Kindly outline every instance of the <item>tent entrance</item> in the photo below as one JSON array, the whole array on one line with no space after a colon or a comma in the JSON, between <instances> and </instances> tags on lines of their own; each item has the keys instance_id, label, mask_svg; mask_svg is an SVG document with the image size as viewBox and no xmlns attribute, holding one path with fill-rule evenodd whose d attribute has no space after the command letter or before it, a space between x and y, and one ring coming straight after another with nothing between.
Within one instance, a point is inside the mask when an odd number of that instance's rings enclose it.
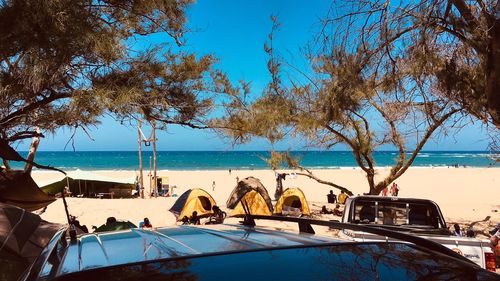
<instances>
[{"instance_id":1,"label":"tent entrance","mask_svg":"<svg viewBox=\"0 0 500 281\"><path fill-rule=\"evenodd\" d=\"M283 205L289 206L290 207L302 209L302 204L300 198L297 196L288 196L290 197L285 198Z\"/></svg>"},{"instance_id":2,"label":"tent entrance","mask_svg":"<svg viewBox=\"0 0 500 281\"><path fill-rule=\"evenodd\" d=\"M212 206L211 202L208 197L203 196L199 196L198 199L200 202L202 206L206 211L210 211L212 210Z\"/></svg>"}]
</instances>

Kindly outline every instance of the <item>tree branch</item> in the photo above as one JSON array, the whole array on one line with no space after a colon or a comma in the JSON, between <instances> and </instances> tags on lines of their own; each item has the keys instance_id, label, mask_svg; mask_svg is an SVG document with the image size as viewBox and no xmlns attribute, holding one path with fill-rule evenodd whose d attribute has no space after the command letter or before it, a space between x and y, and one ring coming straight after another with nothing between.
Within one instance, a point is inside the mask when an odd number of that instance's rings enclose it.
<instances>
[{"instance_id":1,"label":"tree branch","mask_svg":"<svg viewBox=\"0 0 500 281\"><path fill-rule=\"evenodd\" d=\"M17 111L13 112L4 118L0 120L0 124L3 126L7 127L7 124L17 118L29 112L46 105L56 100L71 97L72 95L68 93L63 93L65 94L52 94L47 97L30 104Z\"/></svg>"},{"instance_id":2,"label":"tree branch","mask_svg":"<svg viewBox=\"0 0 500 281\"><path fill-rule=\"evenodd\" d=\"M300 172L295 174L305 176L318 182L319 183L331 186L345 192L346 193L350 196L354 195L353 194L350 190L344 187L328 181L323 180L318 178L309 170L301 166L298 166L299 169L306 172L307 173L302 173Z\"/></svg>"},{"instance_id":3,"label":"tree branch","mask_svg":"<svg viewBox=\"0 0 500 281\"><path fill-rule=\"evenodd\" d=\"M432 135L436 129L440 127L447 119L456 113L460 111L459 109L452 109L451 111L444 115L439 119L433 125L429 127L423 137L417 145L413 152L411 156L405 164L398 172L395 176L397 178L403 174L411 165L415 159L418 154L421 150L427 141Z\"/></svg>"}]
</instances>

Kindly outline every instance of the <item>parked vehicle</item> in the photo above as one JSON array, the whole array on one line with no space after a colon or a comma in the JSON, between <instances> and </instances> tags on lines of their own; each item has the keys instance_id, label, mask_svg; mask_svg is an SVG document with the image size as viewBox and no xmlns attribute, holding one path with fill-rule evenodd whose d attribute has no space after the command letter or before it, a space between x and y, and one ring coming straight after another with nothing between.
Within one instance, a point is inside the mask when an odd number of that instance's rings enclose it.
<instances>
[{"instance_id":1,"label":"parked vehicle","mask_svg":"<svg viewBox=\"0 0 500 281\"><path fill-rule=\"evenodd\" d=\"M355 196L348 199L345 206L342 222L349 223L372 225L388 229L410 233L443 245L469 259L480 266L491 271L495 271L495 257L489 245L489 241L474 238L453 236L448 228L438 205L431 200L410 198L371 196ZM345 230L342 233L356 241L375 241L386 240L387 238L383 236L361 232Z\"/></svg>"},{"instance_id":2,"label":"parked vehicle","mask_svg":"<svg viewBox=\"0 0 500 281\"><path fill-rule=\"evenodd\" d=\"M288 217L264 216L252 216L246 215L242 225L229 225L225 224L196 226L184 225L146 230L136 228L118 231L86 234L68 239L64 235L65 231L58 232L25 274L22 280L165 280L301 280L498 280L499 276L483 269L467 259L444 247L431 241L403 233L368 226ZM319 225L372 233L390 237L395 241L376 241L359 243L315 235L312 225ZM300 233L286 232L269 227L257 227L254 222L261 219L298 223Z\"/></svg>"}]
</instances>

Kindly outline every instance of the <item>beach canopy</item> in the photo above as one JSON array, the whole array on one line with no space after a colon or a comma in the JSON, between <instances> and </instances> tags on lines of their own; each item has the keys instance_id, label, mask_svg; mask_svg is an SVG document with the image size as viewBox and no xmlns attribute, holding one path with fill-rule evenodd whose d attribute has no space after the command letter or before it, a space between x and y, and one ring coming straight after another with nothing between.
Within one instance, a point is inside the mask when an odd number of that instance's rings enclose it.
<instances>
[{"instance_id":1,"label":"beach canopy","mask_svg":"<svg viewBox=\"0 0 500 281\"><path fill-rule=\"evenodd\" d=\"M37 215L29 212L24 209L13 206L8 204L0 203L0 280L16 280L25 269L35 260L57 231L62 229L62 225L47 222L43 220Z\"/></svg>"},{"instance_id":2,"label":"beach canopy","mask_svg":"<svg viewBox=\"0 0 500 281\"><path fill-rule=\"evenodd\" d=\"M301 189L297 188L287 188L283 193L276 203L274 209L274 214L298 216L303 215L310 215L310 210L306 199L304 194Z\"/></svg>"},{"instance_id":3,"label":"beach canopy","mask_svg":"<svg viewBox=\"0 0 500 281\"><path fill-rule=\"evenodd\" d=\"M227 208L232 209L229 216L240 216L245 214L243 207L242 202L246 202L249 208L250 213L256 215L272 215L272 209L273 211L272 203L267 191L259 179L252 177L248 177L238 182L238 183L231 193L226 203Z\"/></svg>"},{"instance_id":4,"label":"beach canopy","mask_svg":"<svg viewBox=\"0 0 500 281\"><path fill-rule=\"evenodd\" d=\"M62 191L67 184L72 195L83 195L87 197L95 197L96 194L101 193L109 193L113 192L115 197L131 197L131 192L134 188L134 184L135 178L113 178L104 176L87 171L83 171L78 169L78 170L68 172L66 177L63 178L51 183L45 183L41 189L47 193L54 195Z\"/></svg>"},{"instance_id":5,"label":"beach canopy","mask_svg":"<svg viewBox=\"0 0 500 281\"><path fill-rule=\"evenodd\" d=\"M197 213L198 217L207 217L213 215L212 207L217 204L210 194L202 189L196 188L194 189L190 189L184 192L176 201L169 211L173 213L178 221L182 220L184 216L190 217L195 210Z\"/></svg>"},{"instance_id":6,"label":"beach canopy","mask_svg":"<svg viewBox=\"0 0 500 281\"><path fill-rule=\"evenodd\" d=\"M21 170L5 170L0 172L0 202L12 205L31 211L43 208L55 201L55 198L43 192L34 181L29 173L26 173Z\"/></svg>"}]
</instances>

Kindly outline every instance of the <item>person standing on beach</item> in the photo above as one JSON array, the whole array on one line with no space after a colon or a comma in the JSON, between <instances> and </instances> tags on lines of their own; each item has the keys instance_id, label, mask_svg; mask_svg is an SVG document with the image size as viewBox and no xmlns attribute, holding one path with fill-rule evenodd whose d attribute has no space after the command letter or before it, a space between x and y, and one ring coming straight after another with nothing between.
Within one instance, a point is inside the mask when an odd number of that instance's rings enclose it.
<instances>
[{"instance_id":1,"label":"person standing on beach","mask_svg":"<svg viewBox=\"0 0 500 281\"><path fill-rule=\"evenodd\" d=\"M277 182L275 194L274 196L277 201L282 194L283 192L283 190L282 180L285 180L287 174L285 173L279 174L281 173L276 173L276 180Z\"/></svg>"},{"instance_id":2,"label":"person standing on beach","mask_svg":"<svg viewBox=\"0 0 500 281\"><path fill-rule=\"evenodd\" d=\"M139 197L140 197L141 188L139 178L139 176L136 176L135 182L136 196Z\"/></svg>"},{"instance_id":3,"label":"person standing on beach","mask_svg":"<svg viewBox=\"0 0 500 281\"><path fill-rule=\"evenodd\" d=\"M229 175L231 175L231 169L229 169Z\"/></svg>"},{"instance_id":4,"label":"person standing on beach","mask_svg":"<svg viewBox=\"0 0 500 281\"><path fill-rule=\"evenodd\" d=\"M212 187L213 192L214 191L216 186L215 180L214 182L213 180Z\"/></svg>"},{"instance_id":5,"label":"person standing on beach","mask_svg":"<svg viewBox=\"0 0 500 281\"><path fill-rule=\"evenodd\" d=\"M493 236L490 237L490 246L493 252L497 254L497 257L500 250L499 242L500 240L500 223L489 233Z\"/></svg>"}]
</instances>

